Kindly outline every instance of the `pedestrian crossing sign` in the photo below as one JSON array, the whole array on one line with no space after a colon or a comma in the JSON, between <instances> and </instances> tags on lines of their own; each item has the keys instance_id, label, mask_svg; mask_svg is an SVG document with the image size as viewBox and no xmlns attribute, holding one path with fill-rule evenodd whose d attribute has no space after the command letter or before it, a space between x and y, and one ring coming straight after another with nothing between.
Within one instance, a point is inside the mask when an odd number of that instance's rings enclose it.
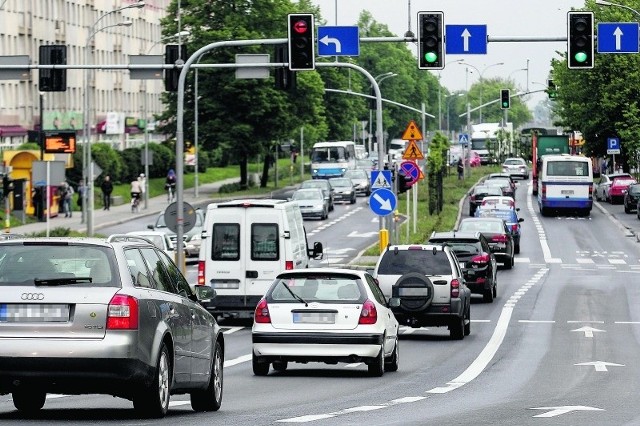
<instances>
[{"instance_id":1,"label":"pedestrian crossing sign","mask_svg":"<svg viewBox=\"0 0 640 426\"><path fill-rule=\"evenodd\" d=\"M384 188L385 189L392 189L391 182L391 170L375 170L371 172L371 188L374 189Z\"/></svg>"},{"instance_id":2,"label":"pedestrian crossing sign","mask_svg":"<svg viewBox=\"0 0 640 426\"><path fill-rule=\"evenodd\" d=\"M402 158L405 160L420 160L424 159L424 155L419 148L415 140L411 140L408 145L404 151Z\"/></svg>"}]
</instances>

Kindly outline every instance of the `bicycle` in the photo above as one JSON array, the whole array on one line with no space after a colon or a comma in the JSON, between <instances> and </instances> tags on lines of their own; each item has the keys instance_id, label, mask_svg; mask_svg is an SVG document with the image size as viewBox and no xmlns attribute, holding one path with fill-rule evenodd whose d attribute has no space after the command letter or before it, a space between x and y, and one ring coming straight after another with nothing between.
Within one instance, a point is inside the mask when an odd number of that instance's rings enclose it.
<instances>
[{"instance_id":1,"label":"bicycle","mask_svg":"<svg viewBox=\"0 0 640 426\"><path fill-rule=\"evenodd\" d=\"M175 184L166 184L167 194L167 199L168 203L170 203L174 201L175 195Z\"/></svg>"},{"instance_id":2,"label":"bicycle","mask_svg":"<svg viewBox=\"0 0 640 426\"><path fill-rule=\"evenodd\" d=\"M132 191L131 196L131 209L132 213L136 213L139 212L140 197L141 193L133 193Z\"/></svg>"}]
</instances>

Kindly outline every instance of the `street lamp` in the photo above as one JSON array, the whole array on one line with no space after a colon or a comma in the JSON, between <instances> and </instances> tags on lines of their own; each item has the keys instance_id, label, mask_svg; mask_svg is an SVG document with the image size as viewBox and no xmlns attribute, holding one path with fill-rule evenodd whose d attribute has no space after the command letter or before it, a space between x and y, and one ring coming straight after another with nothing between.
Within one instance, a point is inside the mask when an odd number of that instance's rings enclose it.
<instances>
[{"instance_id":1,"label":"street lamp","mask_svg":"<svg viewBox=\"0 0 640 426\"><path fill-rule=\"evenodd\" d=\"M148 114L148 94L145 90L144 99L144 104L143 115L145 120L144 143L145 162L144 166L145 170L145 177L144 181L145 185L144 192L145 195L144 200L144 209L148 209L149 189L149 140L148 127L149 123ZM154 47L163 42L176 38L180 39L181 37L190 35L190 31L184 30L172 35L164 37L152 44L147 51L148 56Z\"/></svg>"},{"instance_id":2,"label":"street lamp","mask_svg":"<svg viewBox=\"0 0 640 426\"><path fill-rule=\"evenodd\" d=\"M371 139L372 129L372 124L373 118L372 111L373 111L370 107L369 112L369 141L368 152L372 152L372 143ZM398 74L391 72L385 72L387 73L380 74L373 79L377 81L378 85L379 84L385 79L397 76ZM380 141L377 142L380 143ZM371 85L370 88L371 90Z\"/></svg>"},{"instance_id":3,"label":"street lamp","mask_svg":"<svg viewBox=\"0 0 640 426\"><path fill-rule=\"evenodd\" d=\"M640 12L628 6L607 1L603 0L595 0L595 4L603 6L611 6L623 8L628 10L632 12L638 16L640 16Z\"/></svg>"},{"instance_id":4,"label":"street lamp","mask_svg":"<svg viewBox=\"0 0 640 426\"><path fill-rule=\"evenodd\" d=\"M90 116L89 69L85 69L84 74L84 126L83 130L84 138L84 144L83 157L84 161L83 168L83 180L85 184L85 194L83 202L83 220L86 220L86 232L88 236L93 236L93 221L94 199L93 180L91 162L90 123ZM138 2L127 5L102 14L92 25L89 30L85 45L84 59L85 65L89 65L90 60L89 53L90 42L95 35L99 32L112 27L121 26L128 26L132 25L132 21L126 21L97 28L97 24L106 17L112 14L126 9L137 8L141 8L145 6L145 1L138 1Z\"/></svg>"},{"instance_id":5,"label":"street lamp","mask_svg":"<svg viewBox=\"0 0 640 426\"><path fill-rule=\"evenodd\" d=\"M479 76L480 91L479 108L479 122L482 123L482 114L483 94L483 76L486 71L491 67L504 65L504 62L495 63L487 66L481 71L475 66L465 62L459 62L459 64L464 65L471 67L476 70Z\"/></svg>"}]
</instances>

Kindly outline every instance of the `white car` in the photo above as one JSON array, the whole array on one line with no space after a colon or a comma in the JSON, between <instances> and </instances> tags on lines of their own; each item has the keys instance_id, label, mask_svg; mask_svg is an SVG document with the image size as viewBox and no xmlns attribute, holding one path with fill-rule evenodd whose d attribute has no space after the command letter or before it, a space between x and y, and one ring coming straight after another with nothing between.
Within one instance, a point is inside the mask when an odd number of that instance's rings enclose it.
<instances>
[{"instance_id":1,"label":"white car","mask_svg":"<svg viewBox=\"0 0 640 426\"><path fill-rule=\"evenodd\" d=\"M515 201L512 197L504 196L486 196L482 201L479 208L483 208L487 206L496 209L511 209L515 208Z\"/></svg>"},{"instance_id":2,"label":"white car","mask_svg":"<svg viewBox=\"0 0 640 426\"><path fill-rule=\"evenodd\" d=\"M157 231L132 231L127 233L127 235L132 235L142 237L148 240L155 246L166 254L173 260L175 261L175 247L169 235L163 232Z\"/></svg>"},{"instance_id":3,"label":"white car","mask_svg":"<svg viewBox=\"0 0 640 426\"><path fill-rule=\"evenodd\" d=\"M372 276L364 271L329 268L311 268L284 272L278 275L269 289L256 307L252 332L252 360L254 375L267 376L271 363L275 371L284 371L290 362L324 362L328 364L363 362L367 364L369 375L382 376L385 371L397 371L399 358L398 331L399 324L388 306L385 298Z\"/></svg>"},{"instance_id":4,"label":"white car","mask_svg":"<svg viewBox=\"0 0 640 426\"><path fill-rule=\"evenodd\" d=\"M529 178L529 171L527 163L524 159L520 158L507 158L502 165L502 169L503 173L508 174L512 176L516 176L521 177L525 180Z\"/></svg>"}]
</instances>

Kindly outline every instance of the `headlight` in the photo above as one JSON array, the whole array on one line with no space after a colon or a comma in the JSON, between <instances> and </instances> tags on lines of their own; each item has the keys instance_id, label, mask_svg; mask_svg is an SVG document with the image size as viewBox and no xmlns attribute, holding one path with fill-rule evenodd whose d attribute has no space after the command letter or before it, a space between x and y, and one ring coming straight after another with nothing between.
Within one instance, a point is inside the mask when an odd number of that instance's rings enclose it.
<instances>
[{"instance_id":1,"label":"headlight","mask_svg":"<svg viewBox=\"0 0 640 426\"><path fill-rule=\"evenodd\" d=\"M313 169L313 173L316 174L318 173L318 169Z\"/></svg>"},{"instance_id":2,"label":"headlight","mask_svg":"<svg viewBox=\"0 0 640 426\"><path fill-rule=\"evenodd\" d=\"M341 172L344 173L346 172L346 169L345 168L341 168Z\"/></svg>"}]
</instances>

